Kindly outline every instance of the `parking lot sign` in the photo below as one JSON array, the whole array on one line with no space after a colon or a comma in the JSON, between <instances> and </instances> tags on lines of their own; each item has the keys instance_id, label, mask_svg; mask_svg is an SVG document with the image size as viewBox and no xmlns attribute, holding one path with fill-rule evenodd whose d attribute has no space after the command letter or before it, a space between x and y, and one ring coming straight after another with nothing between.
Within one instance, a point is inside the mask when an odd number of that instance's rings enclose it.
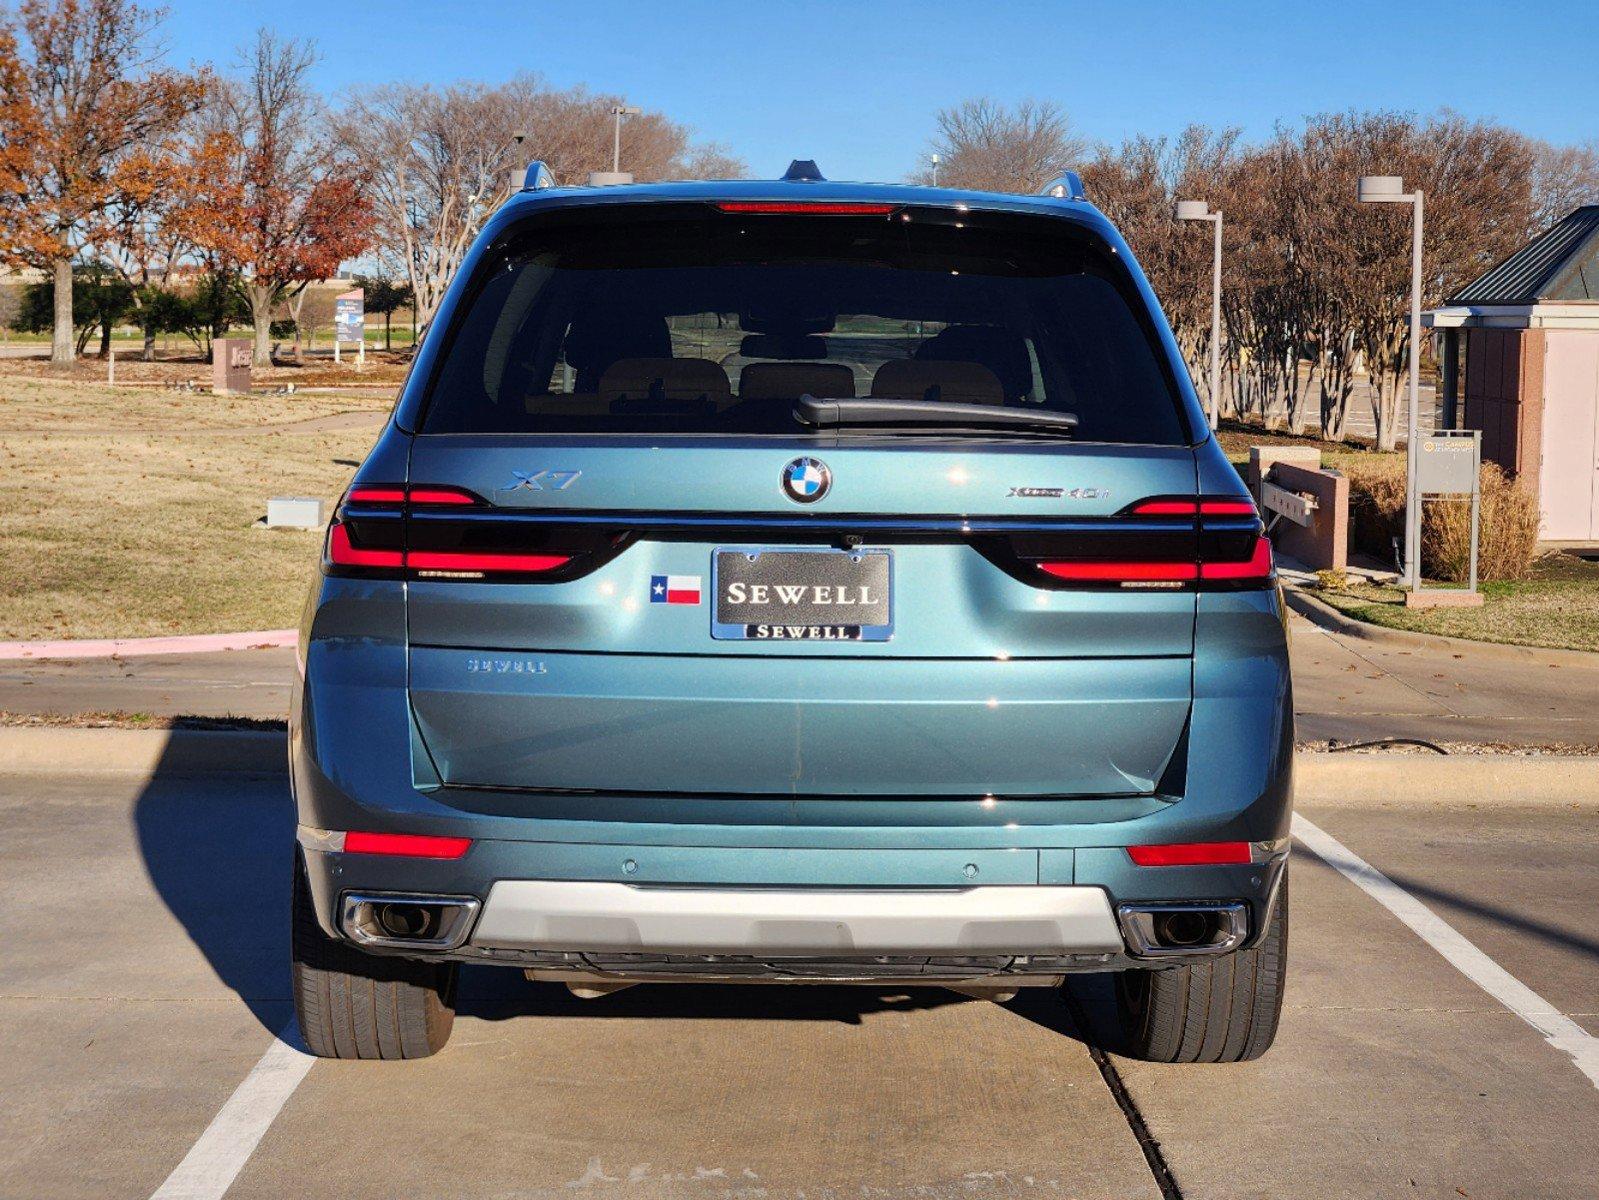
<instances>
[{"instance_id":1,"label":"parking lot sign","mask_svg":"<svg viewBox=\"0 0 1599 1200\"><path fill-rule=\"evenodd\" d=\"M1418 502L1416 514L1407 514L1407 520L1413 520L1419 545L1420 523L1420 506L1429 500L1470 504L1471 529L1468 584L1468 592L1476 593L1479 535L1481 432L1474 430L1439 430L1420 438L1414 458L1416 487ZM1435 592L1454 589L1422 589L1418 573L1416 592Z\"/></svg>"}]
</instances>

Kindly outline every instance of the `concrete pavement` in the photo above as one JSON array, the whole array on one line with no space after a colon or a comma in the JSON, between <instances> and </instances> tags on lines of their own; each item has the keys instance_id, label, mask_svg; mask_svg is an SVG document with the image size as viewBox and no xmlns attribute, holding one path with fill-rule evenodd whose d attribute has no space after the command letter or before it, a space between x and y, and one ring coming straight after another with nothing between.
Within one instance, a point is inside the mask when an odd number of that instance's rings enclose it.
<instances>
[{"instance_id":1,"label":"concrete pavement","mask_svg":"<svg viewBox=\"0 0 1599 1200\"><path fill-rule=\"evenodd\" d=\"M315 1063L291 1091L225 1193L231 1197L745 1197L1162 1196L1134 1130L1147 1127L1172 1197L1592 1197L1599 1090L1562 1055L1349 881L1300 847L1294 859L1290 986L1278 1045L1259 1063L1228 1067L1154 1066L1092 1051L1083 1038L1104 1025L1106 982L1095 976L1076 981L1077 1013L1052 993L1025 993L1005 1007L919 989L646 987L587 1003L508 971L467 970L455 1036L439 1057L412 1064ZM197 775L158 768L145 773L0 774L0 1156L0 1197L151 1197L287 1024L287 859L293 820L282 775ZM1548 793L1516 808L1322 800L1325 770L1306 771L1301 811L1379 868L1588 1032L1599 1030L1599 799Z\"/></svg>"},{"instance_id":2,"label":"concrete pavement","mask_svg":"<svg viewBox=\"0 0 1599 1200\"><path fill-rule=\"evenodd\" d=\"M1347 636L1315 625L1296 614L1292 619L1292 658L1300 743L1350 742L1385 737L1415 738L1444 743L1480 743L1513 747L1564 746L1599 747L1599 655L1591 667L1571 665L1568 654L1541 656L1533 650L1523 662L1458 650L1399 645Z\"/></svg>"},{"instance_id":3,"label":"concrete pavement","mask_svg":"<svg viewBox=\"0 0 1599 1200\"><path fill-rule=\"evenodd\" d=\"M291 647L203 654L163 655L118 659L0 660L0 712L28 715L124 712L161 716L239 717L280 721L287 715L295 652Z\"/></svg>"},{"instance_id":4,"label":"concrete pavement","mask_svg":"<svg viewBox=\"0 0 1599 1200\"><path fill-rule=\"evenodd\" d=\"M1302 743L1352 742L1394 737L1521 747L1568 746L1599 748L1599 655L1592 668L1570 665L1570 656L1508 661L1451 650L1389 645L1327 631L1295 614L1291 619L1298 733ZM281 720L287 713L294 652L291 648L121 659L28 662L0 661L0 712L34 715L121 711L159 716L240 717Z\"/></svg>"}]
</instances>

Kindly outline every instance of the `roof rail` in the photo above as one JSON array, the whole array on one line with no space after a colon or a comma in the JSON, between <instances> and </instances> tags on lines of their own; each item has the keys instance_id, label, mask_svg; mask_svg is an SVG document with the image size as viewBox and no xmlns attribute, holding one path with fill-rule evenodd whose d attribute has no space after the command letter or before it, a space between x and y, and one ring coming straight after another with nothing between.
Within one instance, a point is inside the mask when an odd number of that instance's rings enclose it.
<instances>
[{"instance_id":1,"label":"roof rail","mask_svg":"<svg viewBox=\"0 0 1599 1200\"><path fill-rule=\"evenodd\" d=\"M1066 200L1083 201L1087 199L1081 177L1074 171L1066 171L1042 189L1040 194Z\"/></svg>"},{"instance_id":2,"label":"roof rail","mask_svg":"<svg viewBox=\"0 0 1599 1200\"><path fill-rule=\"evenodd\" d=\"M529 164L517 185L516 190L523 191L541 190L557 186L554 176L542 160L534 160Z\"/></svg>"}]
</instances>

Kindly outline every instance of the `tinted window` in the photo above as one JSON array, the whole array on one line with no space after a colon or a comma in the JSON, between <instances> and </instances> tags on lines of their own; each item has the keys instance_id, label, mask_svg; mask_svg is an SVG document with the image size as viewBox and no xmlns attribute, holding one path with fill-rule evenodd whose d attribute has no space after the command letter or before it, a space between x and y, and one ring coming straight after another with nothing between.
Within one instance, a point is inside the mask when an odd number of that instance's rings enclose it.
<instances>
[{"instance_id":1,"label":"tinted window","mask_svg":"<svg viewBox=\"0 0 1599 1200\"><path fill-rule=\"evenodd\" d=\"M559 211L542 218L488 256L447 339L425 413L422 432L727 433L801 435L791 410L798 397L877 397L1046 408L1078 416L1077 441L1181 444L1187 431L1146 315L1121 265L1073 224L1045 218L908 209L881 216L726 214L706 204Z\"/></svg>"}]
</instances>

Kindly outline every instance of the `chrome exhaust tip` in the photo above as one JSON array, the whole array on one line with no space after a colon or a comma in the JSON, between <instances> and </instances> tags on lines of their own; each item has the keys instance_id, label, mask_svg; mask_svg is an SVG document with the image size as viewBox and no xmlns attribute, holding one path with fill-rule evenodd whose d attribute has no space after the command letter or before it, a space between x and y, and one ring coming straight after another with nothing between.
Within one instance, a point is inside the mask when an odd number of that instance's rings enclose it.
<instances>
[{"instance_id":1,"label":"chrome exhaust tip","mask_svg":"<svg viewBox=\"0 0 1599 1200\"><path fill-rule=\"evenodd\" d=\"M465 942L480 907L477 898L393 893L347 893L341 898L339 926L346 937L357 944L375 947L423 949L438 951L455 949Z\"/></svg>"},{"instance_id":2,"label":"chrome exhaust tip","mask_svg":"<svg viewBox=\"0 0 1599 1200\"><path fill-rule=\"evenodd\" d=\"M1249 927L1248 906L1241 902L1219 903L1156 903L1118 906L1117 916L1130 955L1143 958L1214 956L1229 953L1239 948L1247 938Z\"/></svg>"}]
</instances>

